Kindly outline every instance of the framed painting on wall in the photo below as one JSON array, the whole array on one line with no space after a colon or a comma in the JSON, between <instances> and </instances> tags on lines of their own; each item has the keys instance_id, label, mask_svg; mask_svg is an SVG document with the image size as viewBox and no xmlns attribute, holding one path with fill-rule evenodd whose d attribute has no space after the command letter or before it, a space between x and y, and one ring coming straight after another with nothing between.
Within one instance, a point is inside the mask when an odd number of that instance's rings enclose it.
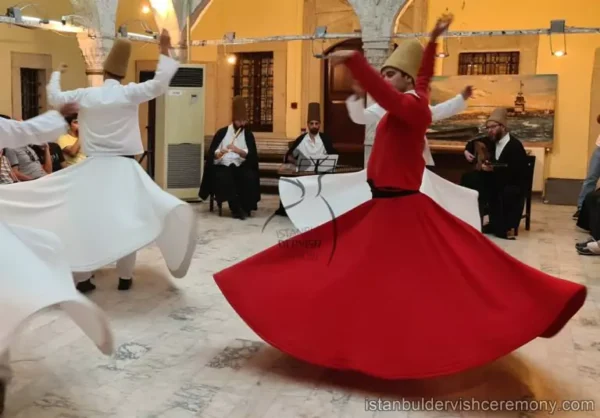
<instances>
[{"instance_id":1,"label":"framed painting on wall","mask_svg":"<svg viewBox=\"0 0 600 418\"><path fill-rule=\"evenodd\" d=\"M439 145L445 146L452 145L463 146L467 141L484 132L485 123L491 112L498 107L508 108L508 129L527 146L551 148L554 141L555 109L558 79L558 75L499 75L497 76L442 76L434 77L431 84L431 106L453 98L469 85L474 86L474 93L468 102L468 108L463 112L450 118L433 123L428 131L427 136L432 146Z\"/></svg>"}]
</instances>

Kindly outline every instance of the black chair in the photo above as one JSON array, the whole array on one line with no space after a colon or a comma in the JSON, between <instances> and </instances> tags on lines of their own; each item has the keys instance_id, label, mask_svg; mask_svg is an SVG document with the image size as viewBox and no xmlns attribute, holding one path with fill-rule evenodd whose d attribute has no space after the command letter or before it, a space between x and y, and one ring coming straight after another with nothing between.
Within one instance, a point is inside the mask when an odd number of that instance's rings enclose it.
<instances>
[{"instance_id":1,"label":"black chair","mask_svg":"<svg viewBox=\"0 0 600 418\"><path fill-rule=\"evenodd\" d=\"M534 171L535 169L536 155L527 155L527 165L526 178L524 179L525 193L525 214L522 215L521 219L525 219L525 228L528 232L530 230L531 218L532 191L533 187ZM516 235L518 235L518 226L515 230Z\"/></svg>"}]
</instances>

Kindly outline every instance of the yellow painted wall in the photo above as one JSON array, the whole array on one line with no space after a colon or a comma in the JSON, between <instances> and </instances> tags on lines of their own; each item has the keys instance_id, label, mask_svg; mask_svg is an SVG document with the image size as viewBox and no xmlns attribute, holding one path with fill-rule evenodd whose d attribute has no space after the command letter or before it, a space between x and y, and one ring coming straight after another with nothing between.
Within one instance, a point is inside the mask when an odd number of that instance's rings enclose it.
<instances>
[{"instance_id":1,"label":"yellow painted wall","mask_svg":"<svg viewBox=\"0 0 600 418\"><path fill-rule=\"evenodd\" d=\"M296 137L300 127L300 118L302 83L302 46L300 42L279 42L271 45L259 44L240 47L232 46L224 49L210 46L193 48L192 62L208 63L207 96L214 97L215 109L214 115L207 109L206 122L207 134L213 134L214 130L230 122L230 114L232 93L231 82L232 67L226 63L226 55L236 52L245 52L271 50L275 49L275 86L274 90L275 123L277 127L272 134L256 133L256 137L273 138ZM302 34L303 18L303 0L265 0L242 2L235 0L213 0L194 27L192 33L192 40L207 40L222 39L226 32L235 32L237 38L249 38L282 35ZM291 109L291 102L298 102L298 109Z\"/></svg>"},{"instance_id":2,"label":"yellow painted wall","mask_svg":"<svg viewBox=\"0 0 600 418\"><path fill-rule=\"evenodd\" d=\"M536 73L541 74L558 74L559 82L557 95L555 136L553 149L548 159L547 177L572 179L585 178L589 154L588 149L590 130L590 98L594 57L596 49L600 47L600 35L567 35L567 56L558 58L551 55L548 36L540 36L537 54ZM542 2L531 0L505 0L501 1L475 0L430 0L428 10L428 30L432 27L437 17L447 9L455 15L455 20L452 30L487 30L548 28L552 19L565 19L568 26L576 26L589 27L600 26L600 0L572 0L568 2L560 0L549 0ZM554 46L562 45L562 37L553 37ZM438 62L438 74L440 74L443 63ZM456 55L459 51L448 51Z\"/></svg>"},{"instance_id":3,"label":"yellow painted wall","mask_svg":"<svg viewBox=\"0 0 600 418\"><path fill-rule=\"evenodd\" d=\"M62 79L63 89L70 89L85 86L87 81L85 73L85 64L81 53L74 35L65 36L46 31L27 29L1 24L0 29L0 90L2 94L0 98L0 113L9 115L16 114L12 108L12 85L11 52L38 54L47 54L51 56L53 69L62 62L69 64L70 70ZM61 16L73 13L68 0L53 0L51 1L40 1L38 6L26 8L22 13L27 16L45 17L58 20ZM4 11L18 2L13 1L0 0L0 10Z\"/></svg>"}]
</instances>

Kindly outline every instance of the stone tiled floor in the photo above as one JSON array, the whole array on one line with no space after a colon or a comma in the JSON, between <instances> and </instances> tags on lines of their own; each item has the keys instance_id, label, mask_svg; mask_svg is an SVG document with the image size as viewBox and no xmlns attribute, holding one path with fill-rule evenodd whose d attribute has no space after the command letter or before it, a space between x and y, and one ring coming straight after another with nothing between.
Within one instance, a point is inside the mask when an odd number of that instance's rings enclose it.
<instances>
[{"instance_id":1,"label":"stone tiled floor","mask_svg":"<svg viewBox=\"0 0 600 418\"><path fill-rule=\"evenodd\" d=\"M10 388L5 418L90 418L103 417L184 418L269 418L450 417L600 416L600 412L581 402L570 404L584 412L551 412L552 402L593 400L600 407L600 258L586 258L575 254L573 244L587 235L577 230L571 218L573 207L534 205L532 231L522 231L519 241L498 243L507 251L534 267L589 286L589 296L585 306L559 335L549 340L538 339L492 365L451 377L421 381L386 382L354 374L329 371L293 360L262 342L233 312L211 279L213 273L276 242L276 231L291 227L287 218L275 218L264 233L261 228L278 203L274 197L264 197L258 216L243 222L209 213L206 205L197 205L201 234L195 260L187 277L181 280L170 279L157 250L149 247L139 254L134 288L129 293L117 292L113 268L107 268L97 275L98 290L90 296L110 315L119 348L113 359L102 356L76 326L59 310L51 310L35 316L13 348L12 356L15 378ZM446 404L435 410L429 406L403 411L396 410L402 399L464 401L462 409ZM529 410L515 411L506 403L502 411L490 411L486 400L512 400L531 401Z\"/></svg>"}]
</instances>

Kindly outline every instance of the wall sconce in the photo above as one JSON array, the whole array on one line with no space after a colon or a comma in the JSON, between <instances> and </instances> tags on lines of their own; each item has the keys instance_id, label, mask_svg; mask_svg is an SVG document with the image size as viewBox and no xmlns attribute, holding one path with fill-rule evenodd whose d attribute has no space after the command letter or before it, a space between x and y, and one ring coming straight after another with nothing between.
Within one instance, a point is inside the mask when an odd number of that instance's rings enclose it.
<instances>
[{"instance_id":1,"label":"wall sconce","mask_svg":"<svg viewBox=\"0 0 600 418\"><path fill-rule=\"evenodd\" d=\"M449 57L449 53L448 49L447 40L446 38L443 38L442 43L442 51L437 53L436 52L436 57L439 58L444 58Z\"/></svg>"},{"instance_id":2,"label":"wall sconce","mask_svg":"<svg viewBox=\"0 0 600 418\"><path fill-rule=\"evenodd\" d=\"M321 38L322 42L321 53L315 53L314 50L314 38L311 43L311 48L313 55L314 58L322 59L325 58L323 44L324 46L324 38L327 33L327 26L318 26L315 30L314 35L313 35L315 39Z\"/></svg>"},{"instance_id":3,"label":"wall sconce","mask_svg":"<svg viewBox=\"0 0 600 418\"><path fill-rule=\"evenodd\" d=\"M148 5L144 5L142 8L142 13L145 14L149 14L151 10L149 6Z\"/></svg>"},{"instance_id":4,"label":"wall sconce","mask_svg":"<svg viewBox=\"0 0 600 418\"><path fill-rule=\"evenodd\" d=\"M565 29L566 27L565 20L552 20L551 22L549 34L550 47L552 55L557 57L561 57L567 55L566 44L566 33ZM563 48L558 48L560 49L554 50L552 40L552 34L557 34L563 33Z\"/></svg>"},{"instance_id":5,"label":"wall sconce","mask_svg":"<svg viewBox=\"0 0 600 418\"><path fill-rule=\"evenodd\" d=\"M121 37L126 38L128 37L128 33L127 26L125 25L121 25L118 29L118 33Z\"/></svg>"},{"instance_id":6,"label":"wall sconce","mask_svg":"<svg viewBox=\"0 0 600 418\"><path fill-rule=\"evenodd\" d=\"M21 9L17 7L11 7L7 9L7 13L6 16L9 17L14 18L17 23L22 23L23 21L23 17Z\"/></svg>"},{"instance_id":7,"label":"wall sconce","mask_svg":"<svg viewBox=\"0 0 600 418\"><path fill-rule=\"evenodd\" d=\"M226 34L225 32L224 38L225 42L229 43L233 43L235 39L236 33L234 32L227 32Z\"/></svg>"},{"instance_id":8,"label":"wall sconce","mask_svg":"<svg viewBox=\"0 0 600 418\"><path fill-rule=\"evenodd\" d=\"M237 60L237 58L235 54L232 54L228 56L227 59L228 64L232 65L236 64Z\"/></svg>"}]
</instances>

